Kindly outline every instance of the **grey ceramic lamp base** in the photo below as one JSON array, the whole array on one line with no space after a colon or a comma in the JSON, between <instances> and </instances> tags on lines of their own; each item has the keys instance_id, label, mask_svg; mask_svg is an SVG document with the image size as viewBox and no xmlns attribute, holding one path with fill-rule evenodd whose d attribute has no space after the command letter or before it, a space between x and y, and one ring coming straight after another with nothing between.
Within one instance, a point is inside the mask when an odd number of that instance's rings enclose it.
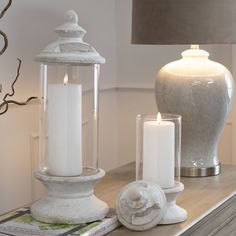
<instances>
[{"instance_id":1,"label":"grey ceramic lamp base","mask_svg":"<svg viewBox=\"0 0 236 236\"><path fill-rule=\"evenodd\" d=\"M41 199L32 205L31 210L32 215L36 220L48 223L70 224L74 224L85 223L95 221L104 218L108 212L108 208L107 204L100 200L93 194L93 190L96 183L101 178L105 175L105 171L99 169L87 168L83 168L83 176L69 177L60 177L52 176L38 172L35 173L35 177L42 182L47 189L47 194Z\"/></svg>"},{"instance_id":2,"label":"grey ceramic lamp base","mask_svg":"<svg viewBox=\"0 0 236 236\"><path fill-rule=\"evenodd\" d=\"M233 93L233 78L229 71L222 65L208 59L209 53L194 47L182 53L183 58L165 65L158 73L156 80L156 101L160 112L178 114L182 116L181 156L181 175L193 177L210 176L216 175L220 173L220 166L217 154L217 147L220 140L220 136L224 127L230 107Z\"/></svg>"}]
</instances>

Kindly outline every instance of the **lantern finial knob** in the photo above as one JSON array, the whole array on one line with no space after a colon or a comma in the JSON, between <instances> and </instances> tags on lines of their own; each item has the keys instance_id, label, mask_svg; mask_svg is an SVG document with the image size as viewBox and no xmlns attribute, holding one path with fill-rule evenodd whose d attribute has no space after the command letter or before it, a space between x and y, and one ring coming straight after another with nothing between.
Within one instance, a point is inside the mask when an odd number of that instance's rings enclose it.
<instances>
[{"instance_id":1,"label":"lantern finial knob","mask_svg":"<svg viewBox=\"0 0 236 236\"><path fill-rule=\"evenodd\" d=\"M74 10L70 10L66 12L65 17L66 22L74 24L78 24L78 16Z\"/></svg>"},{"instance_id":2,"label":"lantern finial knob","mask_svg":"<svg viewBox=\"0 0 236 236\"><path fill-rule=\"evenodd\" d=\"M53 42L46 47L35 59L40 62L70 64L84 64L88 65L101 64L105 63L105 59L99 55L95 49L89 44L83 41L83 38L86 32L78 23L78 17L77 13L73 10L68 10L64 16L64 23L56 28L56 32L59 36L57 41Z\"/></svg>"}]
</instances>

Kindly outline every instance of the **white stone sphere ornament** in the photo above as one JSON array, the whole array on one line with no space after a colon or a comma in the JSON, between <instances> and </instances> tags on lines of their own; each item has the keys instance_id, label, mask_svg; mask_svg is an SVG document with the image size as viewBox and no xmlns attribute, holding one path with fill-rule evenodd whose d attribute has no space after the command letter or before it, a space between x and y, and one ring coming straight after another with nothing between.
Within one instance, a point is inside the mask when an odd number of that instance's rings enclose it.
<instances>
[{"instance_id":1,"label":"white stone sphere ornament","mask_svg":"<svg viewBox=\"0 0 236 236\"><path fill-rule=\"evenodd\" d=\"M173 188L163 189L157 184L153 182L141 180L139 180L130 183L123 188L117 198L116 203L116 209L119 221L127 228L136 231L144 231L152 228L160 224L164 225L169 224L179 223L185 221L187 218L187 212L182 208L176 205L176 198L179 193L183 191L184 187L182 183L176 183Z\"/></svg>"},{"instance_id":2,"label":"white stone sphere ornament","mask_svg":"<svg viewBox=\"0 0 236 236\"><path fill-rule=\"evenodd\" d=\"M121 191L117 198L116 205L116 209L119 221L126 227L132 230L137 231L142 231L147 230L157 225L161 220L165 214L167 204L165 195L162 189L157 184L146 181L140 180L138 181L132 182L125 186Z\"/></svg>"}]
</instances>

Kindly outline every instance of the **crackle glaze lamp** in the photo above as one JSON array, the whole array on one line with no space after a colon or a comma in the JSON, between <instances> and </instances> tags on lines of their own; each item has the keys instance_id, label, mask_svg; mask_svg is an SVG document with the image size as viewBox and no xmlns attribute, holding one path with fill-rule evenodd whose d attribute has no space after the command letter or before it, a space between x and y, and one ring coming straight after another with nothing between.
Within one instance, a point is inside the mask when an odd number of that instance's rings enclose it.
<instances>
[{"instance_id":1,"label":"crackle glaze lamp","mask_svg":"<svg viewBox=\"0 0 236 236\"><path fill-rule=\"evenodd\" d=\"M98 142L99 78L100 64L105 63L105 59L99 55L93 47L82 40L86 32L83 28L78 25L78 16L73 10L66 12L65 19L65 23L55 29L59 36L58 40L48 45L40 54L36 56L36 61L40 62L41 70L40 89L41 97L40 111L39 161L39 171L35 172L35 177L44 184L48 193L32 205L31 210L32 216L39 221L50 223L59 223L74 224L91 222L104 218L108 212L108 208L107 204L98 199L93 193L93 189L97 181L102 178L105 174L104 170L98 168Z\"/></svg>"},{"instance_id":2,"label":"crackle glaze lamp","mask_svg":"<svg viewBox=\"0 0 236 236\"><path fill-rule=\"evenodd\" d=\"M181 175L195 177L216 175L220 173L220 164L217 155L217 146L229 111L233 93L233 79L231 74L227 68L220 64L208 59L209 53L203 50L199 49L199 44L231 44L236 43L236 1L232 0L172 0L168 1L164 0L133 0L132 13L132 44L139 44L165 45L186 44L190 44L191 48L182 53L182 59L170 63L161 68L156 77L155 92L157 105L160 112L165 113L180 114L182 117L182 144L181 167Z\"/></svg>"}]
</instances>

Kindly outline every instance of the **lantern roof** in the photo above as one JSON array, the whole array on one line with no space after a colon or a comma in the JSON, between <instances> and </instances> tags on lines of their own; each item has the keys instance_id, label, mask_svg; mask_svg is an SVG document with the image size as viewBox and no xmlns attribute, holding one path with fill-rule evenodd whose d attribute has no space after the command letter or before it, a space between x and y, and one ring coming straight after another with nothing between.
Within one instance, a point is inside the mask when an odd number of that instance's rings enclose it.
<instances>
[{"instance_id":1,"label":"lantern roof","mask_svg":"<svg viewBox=\"0 0 236 236\"><path fill-rule=\"evenodd\" d=\"M53 42L47 46L45 48L40 54L36 56L35 60L47 64L55 63L64 64L73 64L78 65L82 64L86 65L97 64L101 64L105 63L105 58L99 55L99 53L89 44L83 41L83 38L86 32L78 23L78 17L75 11L71 10L66 12L65 17L65 23L60 26L56 28L56 32L59 36L57 41Z\"/></svg>"}]
</instances>

